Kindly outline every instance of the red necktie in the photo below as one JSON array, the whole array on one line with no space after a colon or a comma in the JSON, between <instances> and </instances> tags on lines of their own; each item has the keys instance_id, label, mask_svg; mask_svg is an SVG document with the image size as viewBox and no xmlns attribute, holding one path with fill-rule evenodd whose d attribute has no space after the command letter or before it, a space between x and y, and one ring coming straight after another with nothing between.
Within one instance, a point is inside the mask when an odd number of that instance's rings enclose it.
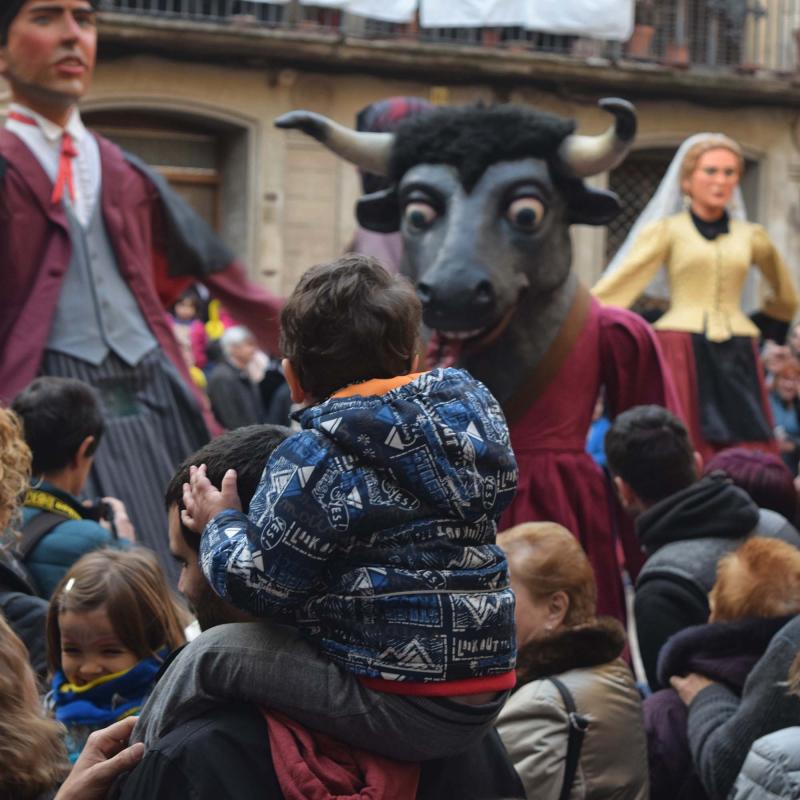
<instances>
[{"instance_id":1,"label":"red necktie","mask_svg":"<svg viewBox=\"0 0 800 800\"><path fill-rule=\"evenodd\" d=\"M67 188L70 198L74 201L75 197L72 161L78 154L70 134L65 130L62 135L61 146L58 170L51 198L51 203L60 204L63 198L65 186ZM38 126L36 120L28 116L13 111L8 114L8 119L34 126Z\"/></svg>"}]
</instances>

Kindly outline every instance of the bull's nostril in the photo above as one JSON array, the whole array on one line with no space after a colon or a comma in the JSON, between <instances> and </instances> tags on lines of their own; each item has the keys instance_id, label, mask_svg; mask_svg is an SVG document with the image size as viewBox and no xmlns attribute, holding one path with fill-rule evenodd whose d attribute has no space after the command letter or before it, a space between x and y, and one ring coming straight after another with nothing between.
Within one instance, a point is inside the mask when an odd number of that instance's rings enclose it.
<instances>
[{"instance_id":1,"label":"bull's nostril","mask_svg":"<svg viewBox=\"0 0 800 800\"><path fill-rule=\"evenodd\" d=\"M476 305L481 306L487 306L493 304L494 300L494 289L489 281L484 280L478 283L474 294Z\"/></svg>"},{"instance_id":2,"label":"bull's nostril","mask_svg":"<svg viewBox=\"0 0 800 800\"><path fill-rule=\"evenodd\" d=\"M420 300L423 305L427 305L432 302L434 293L432 288L430 285L423 283L417 283L417 293Z\"/></svg>"}]
</instances>

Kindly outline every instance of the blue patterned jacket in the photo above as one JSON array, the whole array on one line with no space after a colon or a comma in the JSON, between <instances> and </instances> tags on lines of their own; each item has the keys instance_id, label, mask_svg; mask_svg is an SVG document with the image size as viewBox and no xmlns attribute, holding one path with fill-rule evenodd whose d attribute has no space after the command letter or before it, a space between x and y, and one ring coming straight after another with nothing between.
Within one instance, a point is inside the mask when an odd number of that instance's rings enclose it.
<instances>
[{"instance_id":1,"label":"blue patterned jacket","mask_svg":"<svg viewBox=\"0 0 800 800\"><path fill-rule=\"evenodd\" d=\"M356 385L301 413L302 431L283 442L272 454L250 506L249 517L230 509L216 516L204 530L200 550L202 569L219 595L256 615L287 618L319 643L326 656L358 675L389 680L441 682L504 674L514 667L514 598L509 586L506 559L495 543L496 521L514 497L517 469L504 416L490 392L463 370L439 369L417 375Z\"/></svg>"}]
</instances>

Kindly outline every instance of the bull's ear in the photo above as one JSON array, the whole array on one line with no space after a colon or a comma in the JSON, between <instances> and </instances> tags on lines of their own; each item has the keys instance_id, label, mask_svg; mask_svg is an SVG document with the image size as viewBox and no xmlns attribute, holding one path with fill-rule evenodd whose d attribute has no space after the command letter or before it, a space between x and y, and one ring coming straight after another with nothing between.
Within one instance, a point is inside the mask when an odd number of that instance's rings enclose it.
<instances>
[{"instance_id":1,"label":"bull's ear","mask_svg":"<svg viewBox=\"0 0 800 800\"><path fill-rule=\"evenodd\" d=\"M357 202L356 211L357 220L362 227L368 230L379 233L393 233L399 230L400 224L400 214L396 188L393 186L381 191L362 196Z\"/></svg>"},{"instance_id":2,"label":"bull's ear","mask_svg":"<svg viewBox=\"0 0 800 800\"><path fill-rule=\"evenodd\" d=\"M614 219L621 212L621 206L619 198L615 193L609 191L593 189L584 186L582 191L569 197L568 202L570 224L605 225Z\"/></svg>"}]
</instances>

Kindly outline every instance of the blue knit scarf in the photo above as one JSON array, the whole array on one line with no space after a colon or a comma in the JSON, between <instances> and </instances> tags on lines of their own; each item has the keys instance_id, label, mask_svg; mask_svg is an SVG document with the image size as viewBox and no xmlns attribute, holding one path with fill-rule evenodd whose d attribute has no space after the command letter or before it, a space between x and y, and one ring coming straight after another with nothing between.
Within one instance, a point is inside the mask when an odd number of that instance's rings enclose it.
<instances>
[{"instance_id":1,"label":"blue knit scarf","mask_svg":"<svg viewBox=\"0 0 800 800\"><path fill-rule=\"evenodd\" d=\"M83 686L79 686L69 683L61 670L56 671L51 683L51 698L54 705L56 719L68 727L82 725L98 729L139 711L168 653L168 648L164 648L155 655L142 660L128 670L101 677Z\"/></svg>"}]
</instances>

